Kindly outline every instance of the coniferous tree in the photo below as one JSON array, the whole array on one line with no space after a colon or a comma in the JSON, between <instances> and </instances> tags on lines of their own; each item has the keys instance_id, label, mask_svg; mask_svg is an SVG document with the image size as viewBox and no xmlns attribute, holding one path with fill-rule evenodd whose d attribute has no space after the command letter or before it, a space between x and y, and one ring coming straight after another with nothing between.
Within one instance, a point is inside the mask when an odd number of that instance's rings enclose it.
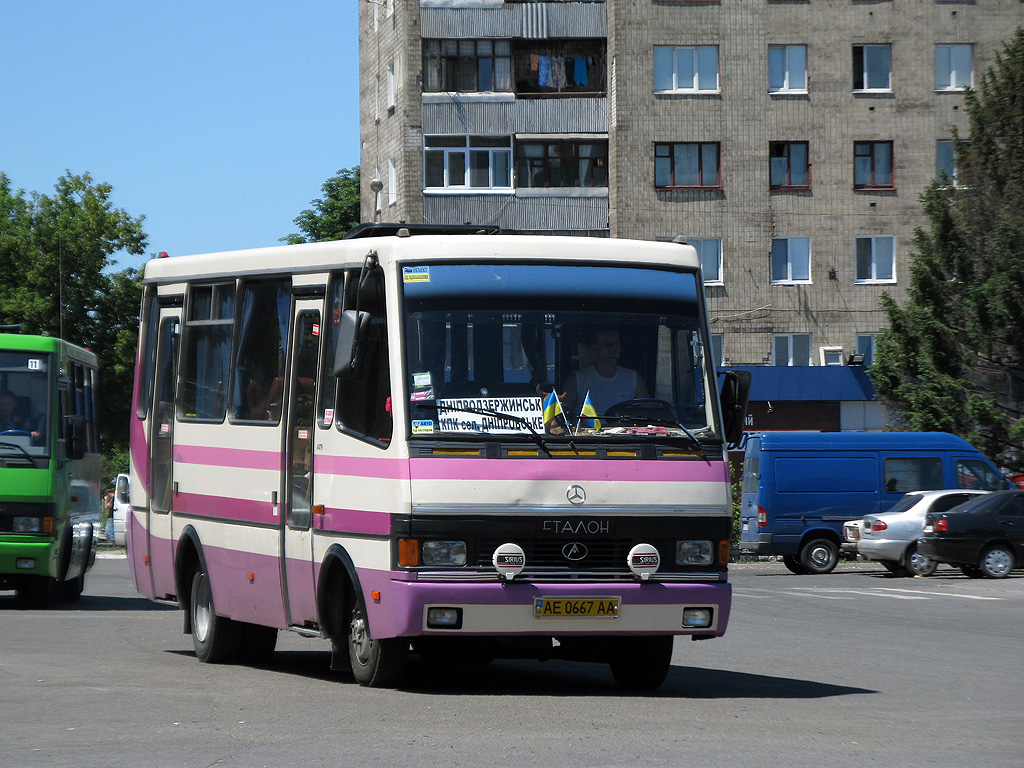
<instances>
[{"instance_id":1,"label":"coniferous tree","mask_svg":"<svg viewBox=\"0 0 1024 768\"><path fill-rule=\"evenodd\" d=\"M956 179L942 178L928 187L921 197L930 228L916 230L907 303L901 307L887 294L882 301L890 326L880 337L871 376L881 395L910 429L947 431L960 435L994 459L1015 470L1024 468L1024 179L1024 29L1019 27L984 75L976 91L968 89L964 96L970 132L966 139L954 134Z\"/></svg>"}]
</instances>

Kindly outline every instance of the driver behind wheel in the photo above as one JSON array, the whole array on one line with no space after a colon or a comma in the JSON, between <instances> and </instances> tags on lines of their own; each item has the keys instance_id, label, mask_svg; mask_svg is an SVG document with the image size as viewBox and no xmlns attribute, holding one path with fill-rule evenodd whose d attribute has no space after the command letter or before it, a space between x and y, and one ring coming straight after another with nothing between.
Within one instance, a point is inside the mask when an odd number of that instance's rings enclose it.
<instances>
[{"instance_id":1,"label":"driver behind wheel","mask_svg":"<svg viewBox=\"0 0 1024 768\"><path fill-rule=\"evenodd\" d=\"M562 405L567 412L573 412L588 394L598 416L603 415L612 405L636 398L648 398L649 394L643 378L634 370L617 365L621 351L620 333L617 328L604 327L595 329L588 335L586 342L592 353L594 363L570 374L564 385L565 394Z\"/></svg>"}]
</instances>

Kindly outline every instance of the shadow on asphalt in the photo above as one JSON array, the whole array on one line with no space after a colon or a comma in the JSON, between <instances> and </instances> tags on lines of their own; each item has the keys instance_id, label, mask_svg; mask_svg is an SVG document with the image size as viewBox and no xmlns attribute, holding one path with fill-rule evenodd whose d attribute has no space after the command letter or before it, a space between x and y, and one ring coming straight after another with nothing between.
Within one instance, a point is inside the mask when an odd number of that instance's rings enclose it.
<instances>
[{"instance_id":1,"label":"shadow on asphalt","mask_svg":"<svg viewBox=\"0 0 1024 768\"><path fill-rule=\"evenodd\" d=\"M146 598L140 596L120 597L96 595L89 595L87 591L78 602L57 602L47 609L39 609L19 603L15 595L11 593L4 595L0 595L0 611L34 610L90 612L125 611L177 611L177 607L155 603Z\"/></svg>"},{"instance_id":2,"label":"shadow on asphalt","mask_svg":"<svg viewBox=\"0 0 1024 768\"><path fill-rule=\"evenodd\" d=\"M614 681L607 664L557 661L540 662L519 660L499 660L489 664L429 664L412 655L406 679L398 690L411 694L494 696L515 695L633 697L639 695L663 698L690 699L801 699L810 700L853 695L879 693L874 690L778 676L684 666L672 666L664 684L655 692L637 692L620 688ZM329 651L277 651L269 663L260 667L270 674L281 674L346 685L355 685L351 674L331 672ZM197 663L192 651L167 649L166 653L183 657L182 662Z\"/></svg>"}]
</instances>

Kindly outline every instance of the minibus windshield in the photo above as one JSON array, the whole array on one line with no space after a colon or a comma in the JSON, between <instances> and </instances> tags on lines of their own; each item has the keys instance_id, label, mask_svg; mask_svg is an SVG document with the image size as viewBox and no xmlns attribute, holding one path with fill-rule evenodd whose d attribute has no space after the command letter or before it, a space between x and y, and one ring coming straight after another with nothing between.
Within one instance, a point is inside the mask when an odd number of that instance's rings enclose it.
<instances>
[{"instance_id":1,"label":"minibus windshield","mask_svg":"<svg viewBox=\"0 0 1024 768\"><path fill-rule=\"evenodd\" d=\"M406 382L410 436L492 435L608 437L618 435L638 437L679 436L692 440L711 435L715 428L708 359L700 331L702 320L696 273L688 271L628 266L449 263L405 265L402 269Z\"/></svg>"},{"instance_id":2,"label":"minibus windshield","mask_svg":"<svg viewBox=\"0 0 1024 768\"><path fill-rule=\"evenodd\" d=\"M5 350L0 350L0 445L0 455L6 457L12 454L18 455L43 456L48 453L49 372L50 355L46 353Z\"/></svg>"}]
</instances>

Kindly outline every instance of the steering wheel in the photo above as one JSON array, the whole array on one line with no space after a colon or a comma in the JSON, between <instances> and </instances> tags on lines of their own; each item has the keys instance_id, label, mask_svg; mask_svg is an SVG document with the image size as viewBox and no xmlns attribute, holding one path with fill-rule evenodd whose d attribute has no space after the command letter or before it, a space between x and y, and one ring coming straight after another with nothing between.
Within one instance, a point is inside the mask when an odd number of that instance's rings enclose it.
<instances>
[{"instance_id":1,"label":"steering wheel","mask_svg":"<svg viewBox=\"0 0 1024 768\"><path fill-rule=\"evenodd\" d=\"M16 429L11 429L0 432L0 436L8 436L27 437L31 436L30 432L24 430Z\"/></svg>"},{"instance_id":2,"label":"steering wheel","mask_svg":"<svg viewBox=\"0 0 1024 768\"><path fill-rule=\"evenodd\" d=\"M668 421L672 423L678 423L678 418L671 404L663 400L652 398L635 398L630 400L619 402L606 409L604 416L610 418L619 418L642 421Z\"/></svg>"}]
</instances>

